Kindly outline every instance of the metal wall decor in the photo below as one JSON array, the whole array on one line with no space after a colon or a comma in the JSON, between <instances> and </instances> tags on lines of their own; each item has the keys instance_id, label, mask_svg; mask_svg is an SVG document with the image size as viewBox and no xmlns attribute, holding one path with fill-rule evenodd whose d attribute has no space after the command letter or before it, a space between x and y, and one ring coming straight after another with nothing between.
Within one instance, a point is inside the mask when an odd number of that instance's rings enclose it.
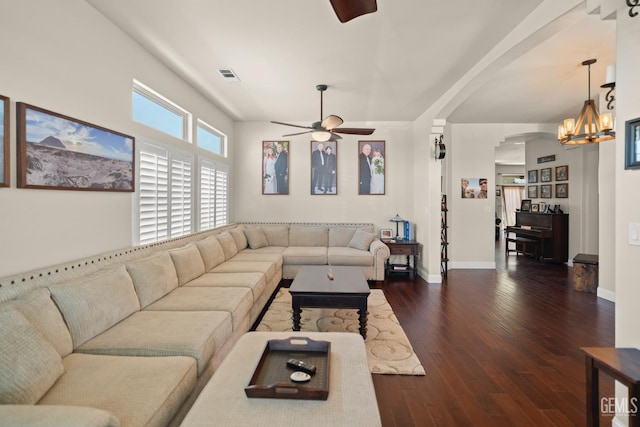
<instances>
[{"instance_id":1,"label":"metal wall decor","mask_svg":"<svg viewBox=\"0 0 640 427\"><path fill-rule=\"evenodd\" d=\"M627 7L628 5L630 9L629 11L629 15L630 17L634 17L638 15L640 13L634 10L635 7L640 7L640 0L626 0Z\"/></svg>"}]
</instances>

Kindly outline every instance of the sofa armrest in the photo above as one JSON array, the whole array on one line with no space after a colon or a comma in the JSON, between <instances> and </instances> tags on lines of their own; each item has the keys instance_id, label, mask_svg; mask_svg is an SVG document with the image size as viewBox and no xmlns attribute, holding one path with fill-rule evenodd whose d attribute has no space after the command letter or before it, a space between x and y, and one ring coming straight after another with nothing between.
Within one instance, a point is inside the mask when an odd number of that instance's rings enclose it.
<instances>
[{"instance_id":1,"label":"sofa armrest","mask_svg":"<svg viewBox=\"0 0 640 427\"><path fill-rule=\"evenodd\" d=\"M42 427L55 426L76 427L120 427L119 420L110 412L96 408L75 406L53 405L3 405L0 405L0 417L3 427Z\"/></svg>"},{"instance_id":2,"label":"sofa armrest","mask_svg":"<svg viewBox=\"0 0 640 427\"><path fill-rule=\"evenodd\" d=\"M386 260L390 257L390 251L387 245L384 244L381 240L376 238L370 245L369 250L372 254L374 258L374 266L375 270L376 280L380 281L384 280L385 276L385 264Z\"/></svg>"}]
</instances>

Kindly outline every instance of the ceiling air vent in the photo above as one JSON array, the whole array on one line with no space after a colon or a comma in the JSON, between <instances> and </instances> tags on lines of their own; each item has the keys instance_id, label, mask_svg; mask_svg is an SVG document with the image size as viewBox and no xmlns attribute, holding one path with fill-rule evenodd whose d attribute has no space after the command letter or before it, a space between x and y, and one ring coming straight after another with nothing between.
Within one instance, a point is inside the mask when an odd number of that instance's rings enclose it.
<instances>
[{"instance_id":1,"label":"ceiling air vent","mask_svg":"<svg viewBox=\"0 0 640 427\"><path fill-rule=\"evenodd\" d=\"M232 69L218 69L219 74L227 81L230 82L239 82L240 80L237 75L236 75Z\"/></svg>"}]
</instances>

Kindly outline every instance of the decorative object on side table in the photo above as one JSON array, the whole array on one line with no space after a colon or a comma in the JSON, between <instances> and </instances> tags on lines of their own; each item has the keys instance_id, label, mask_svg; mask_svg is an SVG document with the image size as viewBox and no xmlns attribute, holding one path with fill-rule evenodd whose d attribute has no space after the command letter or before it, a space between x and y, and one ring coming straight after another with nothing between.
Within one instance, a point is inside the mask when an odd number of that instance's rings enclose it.
<instances>
[{"instance_id":1,"label":"decorative object on side table","mask_svg":"<svg viewBox=\"0 0 640 427\"><path fill-rule=\"evenodd\" d=\"M383 240L389 240L394 238L392 229L380 229L380 239Z\"/></svg>"},{"instance_id":2,"label":"decorative object on side table","mask_svg":"<svg viewBox=\"0 0 640 427\"><path fill-rule=\"evenodd\" d=\"M394 222L396 225L396 239L399 235L399 223L404 222L404 218L403 220L397 213L393 218L390 219L390 222Z\"/></svg>"},{"instance_id":3,"label":"decorative object on side table","mask_svg":"<svg viewBox=\"0 0 640 427\"><path fill-rule=\"evenodd\" d=\"M530 212L531 210L531 200L529 199L523 199L521 202L520 212Z\"/></svg>"},{"instance_id":4,"label":"decorative object on side table","mask_svg":"<svg viewBox=\"0 0 640 427\"><path fill-rule=\"evenodd\" d=\"M415 278L419 245L416 241L392 241L384 243L389 247L391 257L392 256L397 255L406 255L406 264L401 264L391 263L388 258L386 265L386 273L408 273L412 279ZM413 263L411 263L411 258L413 258Z\"/></svg>"}]
</instances>

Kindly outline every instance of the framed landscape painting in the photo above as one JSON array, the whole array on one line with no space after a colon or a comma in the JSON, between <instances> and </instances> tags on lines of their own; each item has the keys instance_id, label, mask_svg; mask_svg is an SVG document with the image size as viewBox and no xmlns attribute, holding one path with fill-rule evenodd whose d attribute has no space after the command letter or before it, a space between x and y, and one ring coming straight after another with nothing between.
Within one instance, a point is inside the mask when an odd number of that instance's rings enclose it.
<instances>
[{"instance_id":1,"label":"framed landscape painting","mask_svg":"<svg viewBox=\"0 0 640 427\"><path fill-rule=\"evenodd\" d=\"M109 129L23 103L17 103L17 116L18 188L25 188L66 190L135 192L134 151L135 138Z\"/></svg>"},{"instance_id":2,"label":"framed landscape painting","mask_svg":"<svg viewBox=\"0 0 640 427\"><path fill-rule=\"evenodd\" d=\"M0 169L0 187L8 187L10 178L9 169L9 111L10 105L9 98L4 96L0 95Z\"/></svg>"},{"instance_id":3,"label":"framed landscape painting","mask_svg":"<svg viewBox=\"0 0 640 427\"><path fill-rule=\"evenodd\" d=\"M289 164L288 160L289 148L289 141L262 141L262 195L285 195L289 194Z\"/></svg>"}]
</instances>

